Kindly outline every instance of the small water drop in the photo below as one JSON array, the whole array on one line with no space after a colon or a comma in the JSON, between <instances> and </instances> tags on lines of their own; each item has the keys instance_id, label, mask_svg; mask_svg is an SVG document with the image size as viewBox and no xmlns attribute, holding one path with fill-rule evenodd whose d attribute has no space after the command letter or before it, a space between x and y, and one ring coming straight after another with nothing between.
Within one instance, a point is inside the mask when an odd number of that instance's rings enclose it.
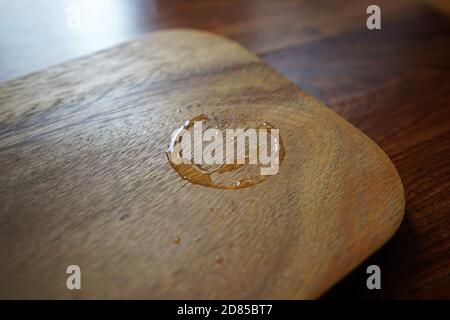
<instances>
[{"instance_id":1,"label":"small water drop","mask_svg":"<svg viewBox=\"0 0 450 320\"><path fill-rule=\"evenodd\" d=\"M177 112L180 113L181 113L181 109L177 109Z\"/></svg>"},{"instance_id":2,"label":"small water drop","mask_svg":"<svg viewBox=\"0 0 450 320\"><path fill-rule=\"evenodd\" d=\"M127 214L125 214L121 216L120 219L122 221L129 217L129 215Z\"/></svg>"},{"instance_id":3,"label":"small water drop","mask_svg":"<svg viewBox=\"0 0 450 320\"><path fill-rule=\"evenodd\" d=\"M217 264L220 265L222 265L224 262L223 256L222 258L220 255L217 255L215 259Z\"/></svg>"},{"instance_id":4,"label":"small water drop","mask_svg":"<svg viewBox=\"0 0 450 320\"><path fill-rule=\"evenodd\" d=\"M173 241L174 244L179 244L181 241L180 236L179 238L178 236L174 238Z\"/></svg>"}]
</instances>

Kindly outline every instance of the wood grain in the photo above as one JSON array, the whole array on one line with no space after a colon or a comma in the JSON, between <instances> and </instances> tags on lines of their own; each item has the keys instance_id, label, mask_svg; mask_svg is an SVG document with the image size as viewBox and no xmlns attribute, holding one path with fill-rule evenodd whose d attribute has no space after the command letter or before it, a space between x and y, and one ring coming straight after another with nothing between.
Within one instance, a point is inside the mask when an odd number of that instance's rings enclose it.
<instances>
[{"instance_id":1,"label":"wood grain","mask_svg":"<svg viewBox=\"0 0 450 320\"><path fill-rule=\"evenodd\" d=\"M186 30L155 33L123 46L5 83L0 88L0 166L4 171L0 179L1 210L0 215L0 297L12 298L316 298L365 259L391 237L402 220L404 208L403 188L397 173L390 161L376 145L359 131L234 42L210 34ZM172 132L180 123L199 114L221 119L232 116L236 127L242 127L254 120L267 121L280 130L286 152L279 174L246 189L230 190L213 189L190 183L178 176L167 162L165 152ZM65 268L72 263L83 269L83 290L76 292L67 290Z\"/></svg>"},{"instance_id":2,"label":"wood grain","mask_svg":"<svg viewBox=\"0 0 450 320\"><path fill-rule=\"evenodd\" d=\"M194 0L190 1L108 0L87 1L77 0L15 0L0 3L0 79L11 79L77 57L124 42L149 31L168 28L185 27L212 31L238 41L310 94L314 95L376 142L392 159L402 178L406 195L406 216L396 236L385 246L326 295L330 298L450 298L450 203L450 142L450 110L448 102L450 98L450 29L448 1L442 0L424 1L419 0L377 1L382 11L382 30L372 32L365 29L366 7L374 1L363 0L259 1L238 0L224 1ZM68 30L65 25L66 9L69 4L80 5L85 23L80 30ZM366 288L366 266L377 263L382 268L382 290L370 291Z\"/></svg>"}]
</instances>

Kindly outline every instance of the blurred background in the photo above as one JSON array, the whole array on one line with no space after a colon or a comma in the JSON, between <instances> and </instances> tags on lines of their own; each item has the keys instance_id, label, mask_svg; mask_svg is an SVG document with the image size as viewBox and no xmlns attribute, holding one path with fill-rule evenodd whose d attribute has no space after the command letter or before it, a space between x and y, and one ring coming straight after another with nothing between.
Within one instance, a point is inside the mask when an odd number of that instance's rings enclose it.
<instances>
[{"instance_id":1,"label":"blurred background","mask_svg":"<svg viewBox=\"0 0 450 320\"><path fill-rule=\"evenodd\" d=\"M389 243L331 290L324 298L450 298L450 71L450 1L398 0L394 1L338 0L271 1L225 0L182 1L163 0L0 0L0 81L6 81L47 67L124 43L150 31L171 28L192 28L211 31L238 41L306 91L324 102L331 108L374 140L392 159L402 179L406 194L406 217L399 231ZM366 267L371 264L380 265L382 272L382 290L369 291L366 287ZM381 30L368 30L366 9L371 3L381 7Z\"/></svg>"}]
</instances>

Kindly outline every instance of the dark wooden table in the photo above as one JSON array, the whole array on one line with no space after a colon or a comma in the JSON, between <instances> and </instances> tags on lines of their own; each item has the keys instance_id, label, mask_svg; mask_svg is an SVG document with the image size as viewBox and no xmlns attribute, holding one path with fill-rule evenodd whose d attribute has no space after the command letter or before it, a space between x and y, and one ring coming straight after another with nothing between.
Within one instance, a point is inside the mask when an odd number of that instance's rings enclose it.
<instances>
[{"instance_id":1,"label":"dark wooden table","mask_svg":"<svg viewBox=\"0 0 450 320\"><path fill-rule=\"evenodd\" d=\"M0 2L0 80L8 80L74 58L128 41L148 31L179 27L193 28L212 31L238 41L311 94L317 97L375 141L392 159L402 179L406 194L406 216L398 232L391 241L329 292L324 298L450 298L450 26L450 2L444 0L430 1L401 0L393 1L367 1L363 0L327 1L177 1L109 0L86 1L76 0L16 0ZM366 288L366 267L371 264L378 264L382 271L382 290L370 291ZM382 30L367 30L366 25L366 8L370 3L381 6ZM76 22L76 13L80 12L78 28Z\"/></svg>"}]
</instances>

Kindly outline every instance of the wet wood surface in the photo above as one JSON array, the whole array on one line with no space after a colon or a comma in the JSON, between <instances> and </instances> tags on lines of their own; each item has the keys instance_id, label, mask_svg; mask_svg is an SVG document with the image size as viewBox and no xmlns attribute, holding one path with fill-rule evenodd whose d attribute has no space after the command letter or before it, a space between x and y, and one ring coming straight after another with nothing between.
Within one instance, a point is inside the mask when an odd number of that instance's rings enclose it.
<instances>
[{"instance_id":1,"label":"wet wood surface","mask_svg":"<svg viewBox=\"0 0 450 320\"><path fill-rule=\"evenodd\" d=\"M130 40L141 34L154 30L177 27L187 27L212 31L237 41L257 54L261 59L296 83L308 93L314 95L376 142L392 160L402 178L406 195L406 216L396 236L384 247L328 293L327 297L414 297L418 298L449 297L449 170L449 66L450 46L448 5L446 1L378 1L382 11L382 31L370 31L365 28L367 1L279 1L275 2L257 1L117 1L100 1L89 7L82 1L26 1L2 2L2 18L0 22L0 79L7 80L83 55ZM368 291L365 286L365 268L371 264L379 264L383 272L382 291ZM74 30L66 27L66 9L71 2L81 5L82 28Z\"/></svg>"}]
</instances>

